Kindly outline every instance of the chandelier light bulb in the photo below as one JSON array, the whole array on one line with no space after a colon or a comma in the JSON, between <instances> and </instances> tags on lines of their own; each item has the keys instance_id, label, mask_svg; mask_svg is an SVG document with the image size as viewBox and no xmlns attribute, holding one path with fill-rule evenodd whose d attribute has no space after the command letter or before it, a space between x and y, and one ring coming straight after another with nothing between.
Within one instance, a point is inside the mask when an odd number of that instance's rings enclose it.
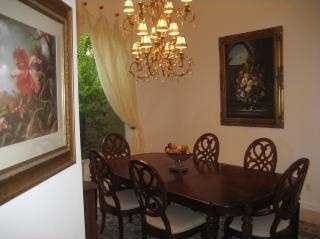
<instances>
[{"instance_id":1,"label":"chandelier light bulb","mask_svg":"<svg viewBox=\"0 0 320 239\"><path fill-rule=\"evenodd\" d=\"M174 9L174 7L172 1L167 1L164 7L164 13L169 15L173 13Z\"/></svg>"},{"instance_id":2,"label":"chandelier light bulb","mask_svg":"<svg viewBox=\"0 0 320 239\"><path fill-rule=\"evenodd\" d=\"M178 36L180 34L178 24L174 22L172 23L170 23L169 30L169 35L172 36Z\"/></svg>"},{"instance_id":3,"label":"chandelier light bulb","mask_svg":"<svg viewBox=\"0 0 320 239\"><path fill-rule=\"evenodd\" d=\"M141 21L138 25L137 31L137 35L140 36L144 36L148 35L148 30L147 25L145 21Z\"/></svg>"},{"instance_id":4,"label":"chandelier light bulb","mask_svg":"<svg viewBox=\"0 0 320 239\"><path fill-rule=\"evenodd\" d=\"M161 33L164 33L168 31L168 24L166 20L166 19L165 19L162 18L158 20L157 25L157 31Z\"/></svg>"},{"instance_id":5,"label":"chandelier light bulb","mask_svg":"<svg viewBox=\"0 0 320 239\"><path fill-rule=\"evenodd\" d=\"M133 14L135 10L134 9L134 5L132 0L125 0L124 6L124 10L123 10L125 14L130 15L132 15Z\"/></svg>"},{"instance_id":6,"label":"chandelier light bulb","mask_svg":"<svg viewBox=\"0 0 320 239\"><path fill-rule=\"evenodd\" d=\"M187 47L187 45L186 40L184 36L178 36L176 40L176 44L175 47L180 50L186 49Z\"/></svg>"}]
</instances>

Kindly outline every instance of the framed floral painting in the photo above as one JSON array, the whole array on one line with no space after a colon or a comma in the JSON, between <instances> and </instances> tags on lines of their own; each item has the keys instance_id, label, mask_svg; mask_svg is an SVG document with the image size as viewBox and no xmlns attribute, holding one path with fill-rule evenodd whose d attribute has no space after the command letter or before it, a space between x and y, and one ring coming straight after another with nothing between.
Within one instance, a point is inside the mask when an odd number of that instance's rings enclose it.
<instances>
[{"instance_id":1,"label":"framed floral painting","mask_svg":"<svg viewBox=\"0 0 320 239\"><path fill-rule=\"evenodd\" d=\"M251 32L223 37L219 39L221 82L221 125L227 125L261 127L284 128L283 87L282 39L283 31L281 26L272 28Z\"/></svg>"},{"instance_id":2,"label":"framed floral painting","mask_svg":"<svg viewBox=\"0 0 320 239\"><path fill-rule=\"evenodd\" d=\"M73 140L73 100L72 90L73 86L71 69L72 63L72 9L60 0L2 0L0 14L0 189L0 204L5 202L74 163Z\"/></svg>"}]
</instances>

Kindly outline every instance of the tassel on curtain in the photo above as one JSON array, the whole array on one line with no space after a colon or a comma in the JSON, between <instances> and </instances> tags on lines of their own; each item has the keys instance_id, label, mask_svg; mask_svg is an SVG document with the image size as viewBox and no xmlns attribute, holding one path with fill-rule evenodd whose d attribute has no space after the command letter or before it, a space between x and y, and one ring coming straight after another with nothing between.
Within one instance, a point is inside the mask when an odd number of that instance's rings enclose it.
<instances>
[{"instance_id":1,"label":"tassel on curtain","mask_svg":"<svg viewBox=\"0 0 320 239\"><path fill-rule=\"evenodd\" d=\"M140 153L144 152L144 139L142 129L139 118L135 82L129 74L129 55L127 49L125 40L120 31L118 23L112 28L106 17L102 13L96 20L96 16L91 15L84 6L80 16L82 17L81 21L85 23L86 27L86 31L89 35L91 39L99 77L105 94L110 104L115 112L126 125L126 135L132 151L134 153Z\"/></svg>"}]
</instances>

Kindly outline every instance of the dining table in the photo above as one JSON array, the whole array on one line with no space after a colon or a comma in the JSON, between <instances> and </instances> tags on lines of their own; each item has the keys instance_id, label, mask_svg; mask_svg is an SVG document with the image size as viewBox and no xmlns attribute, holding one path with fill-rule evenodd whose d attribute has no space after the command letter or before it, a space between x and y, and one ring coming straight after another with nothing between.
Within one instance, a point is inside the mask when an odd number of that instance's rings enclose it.
<instances>
[{"instance_id":1,"label":"dining table","mask_svg":"<svg viewBox=\"0 0 320 239\"><path fill-rule=\"evenodd\" d=\"M196 164L190 155L182 163L187 170L185 173L176 173L170 170L175 163L171 157L165 153L146 153L131 156L131 160L138 160L146 162L157 170L163 181L167 191L169 200L193 209L207 214L211 238L217 238L219 229L220 216L228 216L239 215L247 204L256 210L264 209L271 205L274 189L281 175L276 173L267 173L256 170L249 170L239 166L220 162L218 168L212 168L202 165ZM115 160L110 162L114 175L120 179L130 183L129 168L129 160ZM244 223L251 223L245 221L244 219Z\"/></svg>"}]
</instances>

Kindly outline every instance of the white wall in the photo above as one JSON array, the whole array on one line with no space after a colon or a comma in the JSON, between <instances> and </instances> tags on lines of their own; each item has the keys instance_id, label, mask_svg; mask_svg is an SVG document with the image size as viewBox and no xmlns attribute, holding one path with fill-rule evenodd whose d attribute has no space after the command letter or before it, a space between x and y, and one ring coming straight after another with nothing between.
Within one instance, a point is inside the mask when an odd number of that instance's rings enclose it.
<instances>
[{"instance_id":1,"label":"white wall","mask_svg":"<svg viewBox=\"0 0 320 239\"><path fill-rule=\"evenodd\" d=\"M180 86L184 83L173 82L163 83L159 81L155 82L141 83L137 84L138 104L141 120L143 127L146 145L145 152L163 152L165 145L169 142L177 142L178 138L178 128L177 123L179 123L178 114L178 100L177 96Z\"/></svg>"},{"instance_id":2,"label":"white wall","mask_svg":"<svg viewBox=\"0 0 320 239\"><path fill-rule=\"evenodd\" d=\"M320 41L320 30L319 26L320 12L320 1L316 0L243 0L239 1L211 0L194 1L198 18L195 29L188 29L190 52L195 62L194 75L192 80L182 83L178 93L171 101L179 100L176 118L179 142L192 145L194 141L200 134L210 131L218 135L221 143L220 161L242 165L245 148L256 138L263 136L270 137L276 144L279 152L278 171L282 172L294 161L301 157L307 157L311 159L311 165L302 196L303 206L307 208L320 211L320 188L318 184L320 177L320 152L319 148L320 136L320 94L320 85L319 81L320 71L320 53L318 45ZM282 25L284 29L284 78L285 100L285 129L279 129L239 127L225 127L220 125L220 90L218 38L222 36L256 30L270 27Z\"/></svg>"},{"instance_id":3,"label":"white wall","mask_svg":"<svg viewBox=\"0 0 320 239\"><path fill-rule=\"evenodd\" d=\"M83 206L81 163L80 143L79 140L76 140L77 160L76 164L12 200L0 207L0 239L19 239L23 238L38 239L84 239L85 237ZM76 122L76 139L79 139L78 103L77 74L77 70L75 65L74 69L75 87L75 106L76 112L75 116ZM75 9L75 0L63 0L71 6ZM74 56L76 60L76 37L74 37L74 43L75 49ZM74 19L74 27L76 24Z\"/></svg>"}]
</instances>

